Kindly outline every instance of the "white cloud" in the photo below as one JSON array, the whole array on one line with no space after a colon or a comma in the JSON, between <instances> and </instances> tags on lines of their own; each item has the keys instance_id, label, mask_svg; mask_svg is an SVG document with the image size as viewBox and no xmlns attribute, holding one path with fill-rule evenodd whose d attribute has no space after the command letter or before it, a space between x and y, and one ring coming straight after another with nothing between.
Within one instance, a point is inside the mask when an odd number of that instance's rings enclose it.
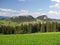
<instances>
[{"instance_id":1,"label":"white cloud","mask_svg":"<svg viewBox=\"0 0 60 45\"><path fill-rule=\"evenodd\" d=\"M33 17L37 17L42 15L46 15L50 18L54 18L59 19L60 18L59 14L60 16L60 9L59 11L55 11L51 10L47 12L46 13L37 11L38 12L31 12L28 10L23 10L23 9L19 11L20 12L15 15L16 16L23 16L32 15Z\"/></svg>"},{"instance_id":2,"label":"white cloud","mask_svg":"<svg viewBox=\"0 0 60 45\"><path fill-rule=\"evenodd\" d=\"M18 12L16 10L8 9L4 8L0 8L0 11L11 12Z\"/></svg>"},{"instance_id":3,"label":"white cloud","mask_svg":"<svg viewBox=\"0 0 60 45\"><path fill-rule=\"evenodd\" d=\"M6 12L0 12L0 16L11 16L10 13Z\"/></svg>"},{"instance_id":4,"label":"white cloud","mask_svg":"<svg viewBox=\"0 0 60 45\"><path fill-rule=\"evenodd\" d=\"M52 14L56 15L60 14L60 11L49 11L48 14L54 15Z\"/></svg>"},{"instance_id":5,"label":"white cloud","mask_svg":"<svg viewBox=\"0 0 60 45\"><path fill-rule=\"evenodd\" d=\"M10 16L10 17L14 15L14 13L17 13L18 11L10 9L4 8L0 8L0 16Z\"/></svg>"},{"instance_id":6,"label":"white cloud","mask_svg":"<svg viewBox=\"0 0 60 45\"><path fill-rule=\"evenodd\" d=\"M59 4L60 0L52 0L50 1L57 2L58 2Z\"/></svg>"},{"instance_id":7,"label":"white cloud","mask_svg":"<svg viewBox=\"0 0 60 45\"><path fill-rule=\"evenodd\" d=\"M29 11L27 10L23 10L23 9L19 11L18 12L16 15L16 16L20 16L23 15L21 16L28 15L29 15Z\"/></svg>"},{"instance_id":8,"label":"white cloud","mask_svg":"<svg viewBox=\"0 0 60 45\"><path fill-rule=\"evenodd\" d=\"M51 18L56 18L56 19L60 18L59 14L60 16L60 10L56 11L51 10L45 13L43 12L38 11L34 12L30 12L32 11L22 9L22 10L16 12L4 10L3 11L0 11L0 16L10 16L8 17L17 16L22 16L33 15L31 16L35 17L43 15L46 15ZM1 10L1 7L0 9Z\"/></svg>"},{"instance_id":9,"label":"white cloud","mask_svg":"<svg viewBox=\"0 0 60 45\"><path fill-rule=\"evenodd\" d=\"M24 9L20 10L18 14L15 15L17 16L21 16L32 15L34 17L40 16L41 15L45 15L47 13L42 13L38 11L36 12L31 12L28 10L22 10Z\"/></svg>"},{"instance_id":10,"label":"white cloud","mask_svg":"<svg viewBox=\"0 0 60 45\"><path fill-rule=\"evenodd\" d=\"M60 3L56 3L56 4L50 6L50 8L60 8Z\"/></svg>"},{"instance_id":11,"label":"white cloud","mask_svg":"<svg viewBox=\"0 0 60 45\"><path fill-rule=\"evenodd\" d=\"M57 2L53 5L48 6L51 8L60 8L60 0L50 0L54 3L55 2Z\"/></svg>"},{"instance_id":12,"label":"white cloud","mask_svg":"<svg viewBox=\"0 0 60 45\"><path fill-rule=\"evenodd\" d=\"M48 17L51 18L60 19L60 10L56 11L51 10L47 12Z\"/></svg>"}]
</instances>

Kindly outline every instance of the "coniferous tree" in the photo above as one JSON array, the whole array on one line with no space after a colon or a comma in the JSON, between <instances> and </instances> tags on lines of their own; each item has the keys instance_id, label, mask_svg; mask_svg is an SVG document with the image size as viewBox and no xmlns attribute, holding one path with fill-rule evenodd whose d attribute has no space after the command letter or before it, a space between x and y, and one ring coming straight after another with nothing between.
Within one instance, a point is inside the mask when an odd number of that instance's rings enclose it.
<instances>
[{"instance_id":1,"label":"coniferous tree","mask_svg":"<svg viewBox=\"0 0 60 45\"><path fill-rule=\"evenodd\" d=\"M42 21L41 25L41 29L40 32L44 32L44 23Z\"/></svg>"},{"instance_id":2,"label":"coniferous tree","mask_svg":"<svg viewBox=\"0 0 60 45\"><path fill-rule=\"evenodd\" d=\"M49 22L46 23L46 28L47 32L51 32L51 23Z\"/></svg>"},{"instance_id":3,"label":"coniferous tree","mask_svg":"<svg viewBox=\"0 0 60 45\"><path fill-rule=\"evenodd\" d=\"M52 24L53 30L52 28L53 32L56 32L57 31L56 26L56 22L52 22L53 26Z\"/></svg>"}]
</instances>

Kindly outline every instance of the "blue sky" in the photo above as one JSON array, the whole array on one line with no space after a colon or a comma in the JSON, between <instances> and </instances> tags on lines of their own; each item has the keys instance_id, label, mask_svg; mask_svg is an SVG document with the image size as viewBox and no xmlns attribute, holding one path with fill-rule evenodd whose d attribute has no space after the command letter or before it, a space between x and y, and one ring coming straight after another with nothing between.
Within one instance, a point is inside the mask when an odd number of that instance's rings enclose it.
<instances>
[{"instance_id":1,"label":"blue sky","mask_svg":"<svg viewBox=\"0 0 60 45\"><path fill-rule=\"evenodd\" d=\"M0 0L0 16L14 16L27 15L33 15L31 16L36 17L42 15L46 15L50 18L53 18L60 19L60 0Z\"/></svg>"},{"instance_id":2,"label":"blue sky","mask_svg":"<svg viewBox=\"0 0 60 45\"><path fill-rule=\"evenodd\" d=\"M24 0L26 1L18 0L0 0L0 7L3 8L10 8L15 10L26 9L33 11L36 11L38 9L44 9L44 10L50 7L48 7L51 3L51 2L47 0Z\"/></svg>"}]
</instances>

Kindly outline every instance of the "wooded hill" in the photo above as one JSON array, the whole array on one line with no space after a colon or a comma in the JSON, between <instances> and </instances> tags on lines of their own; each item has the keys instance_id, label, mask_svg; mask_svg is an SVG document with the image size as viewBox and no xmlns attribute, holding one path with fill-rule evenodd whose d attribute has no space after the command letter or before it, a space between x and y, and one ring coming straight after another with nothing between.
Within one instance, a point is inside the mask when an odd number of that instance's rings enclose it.
<instances>
[{"instance_id":1,"label":"wooded hill","mask_svg":"<svg viewBox=\"0 0 60 45\"><path fill-rule=\"evenodd\" d=\"M4 20L15 22L29 22L38 20L45 21L60 21L60 20L48 18L46 15L39 16L35 18L30 15L26 16L16 16L8 18L1 18Z\"/></svg>"},{"instance_id":2,"label":"wooded hill","mask_svg":"<svg viewBox=\"0 0 60 45\"><path fill-rule=\"evenodd\" d=\"M60 23L56 21L47 20L49 19L47 16L43 15L44 16L40 16L36 18L34 18L31 16L17 16L15 17L7 18L0 20L0 34L22 34L29 33L42 32L60 32ZM41 19L40 20L40 18L41 18ZM15 22L16 22L16 23L15 24ZM13 24L14 24L14 25L13 26Z\"/></svg>"},{"instance_id":3,"label":"wooded hill","mask_svg":"<svg viewBox=\"0 0 60 45\"><path fill-rule=\"evenodd\" d=\"M9 26L4 25L0 25L0 34L22 34L29 33L42 32L60 32L60 23L54 22L32 22L30 23L22 23L19 25L13 26L7 25Z\"/></svg>"}]
</instances>

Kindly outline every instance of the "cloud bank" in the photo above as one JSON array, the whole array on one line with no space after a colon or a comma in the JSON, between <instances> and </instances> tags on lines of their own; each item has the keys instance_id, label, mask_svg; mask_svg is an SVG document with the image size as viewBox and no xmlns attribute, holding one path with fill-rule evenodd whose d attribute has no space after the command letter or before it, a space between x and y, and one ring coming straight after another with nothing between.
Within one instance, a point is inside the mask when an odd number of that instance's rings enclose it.
<instances>
[{"instance_id":1,"label":"cloud bank","mask_svg":"<svg viewBox=\"0 0 60 45\"><path fill-rule=\"evenodd\" d=\"M10 9L2 8L0 8L0 16L10 16L8 17L17 16L22 16L31 15L35 17L42 15L45 15L45 13L42 13L39 11L43 9L40 9L36 12L30 12L32 11L22 9L18 11Z\"/></svg>"},{"instance_id":2,"label":"cloud bank","mask_svg":"<svg viewBox=\"0 0 60 45\"><path fill-rule=\"evenodd\" d=\"M60 8L60 0L52 0L51 1L56 3L53 5L48 6L51 8Z\"/></svg>"},{"instance_id":3,"label":"cloud bank","mask_svg":"<svg viewBox=\"0 0 60 45\"><path fill-rule=\"evenodd\" d=\"M60 10L56 11L50 10L47 12L43 12L39 11L40 9L38 11L32 12L31 11L22 9L18 11L16 10L3 8L0 8L0 16L6 16L10 17L15 16L25 16L30 15L34 17L37 17L42 15L46 15L51 18L52 16L52 18L56 18L56 20L58 16L58 19L60 16L59 16L56 15L60 15Z\"/></svg>"}]
</instances>

